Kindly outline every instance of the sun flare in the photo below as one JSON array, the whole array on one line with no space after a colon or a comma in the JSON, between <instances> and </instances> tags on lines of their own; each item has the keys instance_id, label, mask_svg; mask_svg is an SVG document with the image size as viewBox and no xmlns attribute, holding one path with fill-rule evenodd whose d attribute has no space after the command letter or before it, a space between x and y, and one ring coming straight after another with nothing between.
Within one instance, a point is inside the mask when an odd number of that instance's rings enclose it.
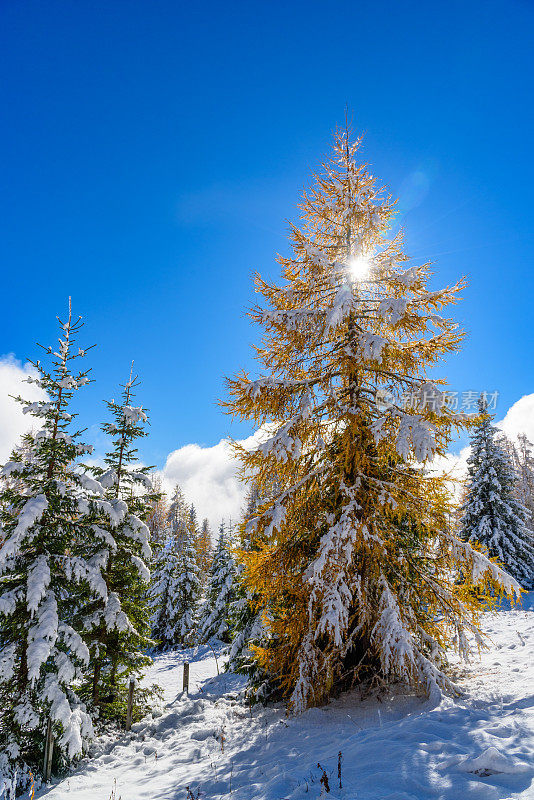
<instances>
[{"instance_id":1,"label":"sun flare","mask_svg":"<svg viewBox=\"0 0 534 800\"><path fill-rule=\"evenodd\" d=\"M362 281L368 278L371 267L371 256L362 253L360 253L353 256L348 260L347 265L352 278L357 281Z\"/></svg>"}]
</instances>

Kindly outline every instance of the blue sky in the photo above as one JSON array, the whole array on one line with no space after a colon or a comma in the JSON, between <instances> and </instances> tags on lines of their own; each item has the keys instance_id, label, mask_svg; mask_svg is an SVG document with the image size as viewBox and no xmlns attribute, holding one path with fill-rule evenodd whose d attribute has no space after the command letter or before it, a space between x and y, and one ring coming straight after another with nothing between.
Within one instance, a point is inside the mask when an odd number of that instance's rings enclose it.
<instances>
[{"instance_id":1,"label":"blue sky","mask_svg":"<svg viewBox=\"0 0 534 800\"><path fill-rule=\"evenodd\" d=\"M142 448L145 461L161 465L169 451L191 442L213 444L226 435L246 436L248 427L229 423L216 404L224 394L223 376L252 365L250 345L257 337L244 312L253 301L252 270L276 278L275 252L286 252L286 220L294 215L299 190L330 145L332 128L343 120L346 103L352 109L356 129L365 133L364 153L376 173L400 199L409 252L418 260L434 259L439 283L466 275L470 283L455 314L470 334L461 353L444 370L455 390L499 390L501 411L532 390L532 278L534 179L532 98L534 11L532 2L277 2L182 3L161 1L60 2L4 0L0 12L2 196L0 245L3 271L0 353L14 353L17 358L36 357L35 339L48 344L55 335L54 319L72 294L75 310L85 317L84 342L99 344L91 354L95 383L78 397L82 421L87 426L103 418L102 399L116 396L133 357L143 382L138 401L151 408L151 435Z\"/></svg>"}]
</instances>

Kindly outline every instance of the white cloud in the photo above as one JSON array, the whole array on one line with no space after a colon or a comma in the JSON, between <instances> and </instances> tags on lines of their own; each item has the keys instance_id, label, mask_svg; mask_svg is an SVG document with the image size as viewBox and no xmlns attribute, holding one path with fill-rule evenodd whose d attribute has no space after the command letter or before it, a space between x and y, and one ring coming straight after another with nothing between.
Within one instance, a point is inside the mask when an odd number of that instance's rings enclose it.
<instances>
[{"instance_id":1,"label":"white cloud","mask_svg":"<svg viewBox=\"0 0 534 800\"><path fill-rule=\"evenodd\" d=\"M458 454L454 453L447 453L443 456L436 456L432 462L432 467L436 472L448 474L453 478L462 480L465 475L467 468L467 459L470 453L470 446L465 446Z\"/></svg>"},{"instance_id":2,"label":"white cloud","mask_svg":"<svg viewBox=\"0 0 534 800\"><path fill-rule=\"evenodd\" d=\"M188 444L170 453L161 474L165 491L170 495L176 483L180 485L188 502L194 503L199 519L207 517L215 534L222 518L238 521L245 503L246 487L237 476L239 465L234 457L228 440L224 439L215 445L207 447L196 444ZM239 443L248 448L258 443L259 435L255 434Z\"/></svg>"},{"instance_id":3,"label":"white cloud","mask_svg":"<svg viewBox=\"0 0 534 800\"><path fill-rule=\"evenodd\" d=\"M21 405L14 400L12 396L22 395L27 400L34 401L46 398L45 392L34 384L27 384L22 382L28 377L37 375L34 369L29 363L23 365L12 355L0 357L0 465L8 460L12 449L19 441L22 435L32 428L32 417L23 415Z\"/></svg>"},{"instance_id":4,"label":"white cloud","mask_svg":"<svg viewBox=\"0 0 534 800\"><path fill-rule=\"evenodd\" d=\"M534 443L534 393L522 397L515 403L511 406L503 420L495 424L509 437L515 439L519 433L524 433L531 442Z\"/></svg>"}]
</instances>

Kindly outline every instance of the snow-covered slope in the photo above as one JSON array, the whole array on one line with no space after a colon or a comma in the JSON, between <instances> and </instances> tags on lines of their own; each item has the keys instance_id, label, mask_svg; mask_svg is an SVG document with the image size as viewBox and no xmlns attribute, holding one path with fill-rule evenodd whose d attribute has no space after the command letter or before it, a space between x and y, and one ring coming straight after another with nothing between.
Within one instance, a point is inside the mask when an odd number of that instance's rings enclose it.
<instances>
[{"instance_id":1,"label":"snow-covered slope","mask_svg":"<svg viewBox=\"0 0 534 800\"><path fill-rule=\"evenodd\" d=\"M165 706L161 715L135 726L135 731L100 745L100 754L81 765L73 775L39 794L49 800L108 800L114 788L116 800L180 800L187 797L187 785L195 798L243 800L310 800L327 794L318 764L326 771L331 797L349 800L501 800L534 797L534 610L504 611L485 616L485 628L492 640L491 649L469 667L460 667L460 682L468 694L456 703L446 699L437 705L400 691L379 701L352 693L321 709L313 709L296 718L286 718L283 707L249 709L238 695L244 684L240 677L224 674L217 676L214 656L207 647L164 654L156 660L150 677L164 687ZM182 661L191 660L190 697L181 695ZM338 758L341 751L341 790L338 778ZM532 593L525 601L524 608L532 608Z\"/></svg>"}]
</instances>

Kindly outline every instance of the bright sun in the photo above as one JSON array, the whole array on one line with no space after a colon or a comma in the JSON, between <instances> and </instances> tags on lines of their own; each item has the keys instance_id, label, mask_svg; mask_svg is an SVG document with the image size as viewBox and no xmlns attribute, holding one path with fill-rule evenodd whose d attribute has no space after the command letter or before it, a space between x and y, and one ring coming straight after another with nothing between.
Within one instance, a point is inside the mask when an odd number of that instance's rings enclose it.
<instances>
[{"instance_id":1,"label":"bright sun","mask_svg":"<svg viewBox=\"0 0 534 800\"><path fill-rule=\"evenodd\" d=\"M365 280L369 275L371 264L370 256L361 253L351 257L347 263L350 272L354 280L359 281Z\"/></svg>"}]
</instances>

